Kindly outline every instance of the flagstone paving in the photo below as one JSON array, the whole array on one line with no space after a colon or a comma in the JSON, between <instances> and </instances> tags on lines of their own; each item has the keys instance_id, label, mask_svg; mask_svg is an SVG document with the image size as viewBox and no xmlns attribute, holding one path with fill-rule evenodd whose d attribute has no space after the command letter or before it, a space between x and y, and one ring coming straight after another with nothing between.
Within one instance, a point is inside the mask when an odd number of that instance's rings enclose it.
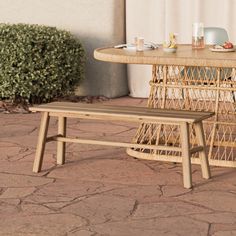
<instances>
[{"instance_id":1,"label":"flagstone paving","mask_svg":"<svg viewBox=\"0 0 236 236\"><path fill-rule=\"evenodd\" d=\"M0 114L0 235L27 236L111 236L183 236L236 236L236 168L211 167L212 175L212 180L205 180L201 178L201 173L199 165L193 165L193 182L194 186L193 190L184 189L182 183L182 169L180 164L138 160L128 156L123 148L117 148L89 145L67 144L66 164L62 166L55 166L55 143L49 143L46 149L42 172L35 174L32 169L40 119L40 114ZM131 139L135 132L137 124L118 122L75 120L71 119L68 124L68 130L69 134L83 137L127 141ZM101 102L107 104L145 106L147 100L124 97ZM57 121L52 119L49 131L52 133L56 131Z\"/></svg>"}]
</instances>

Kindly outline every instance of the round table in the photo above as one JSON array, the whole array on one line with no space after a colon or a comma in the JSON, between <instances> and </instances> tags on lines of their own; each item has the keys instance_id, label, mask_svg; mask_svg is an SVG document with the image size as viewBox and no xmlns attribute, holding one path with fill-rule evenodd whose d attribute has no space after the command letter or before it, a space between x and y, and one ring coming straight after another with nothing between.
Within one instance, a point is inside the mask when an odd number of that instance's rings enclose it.
<instances>
[{"instance_id":1,"label":"round table","mask_svg":"<svg viewBox=\"0 0 236 236\"><path fill-rule=\"evenodd\" d=\"M152 78L150 82L150 93L147 106L157 108L182 109L190 110L211 111L215 112L214 118L206 121L204 126L208 148L209 163L212 165L223 166L236 167L236 69L236 52L224 53L211 52L209 47L199 50L192 50L191 45L179 45L176 53L166 53L161 48L141 52L137 52L133 50L117 49L111 47L95 49L94 54L95 58L102 61L117 63L152 65ZM140 126L132 142L141 143L152 143L179 146L180 140L177 126L172 126L156 125L143 123ZM128 149L127 154L140 158L154 160L158 160L157 150L137 149ZM176 157L165 161L181 162L180 154L176 152ZM192 163L199 163L199 158L195 155L192 159ZM195 135L192 131L192 145L195 145Z\"/></svg>"}]
</instances>

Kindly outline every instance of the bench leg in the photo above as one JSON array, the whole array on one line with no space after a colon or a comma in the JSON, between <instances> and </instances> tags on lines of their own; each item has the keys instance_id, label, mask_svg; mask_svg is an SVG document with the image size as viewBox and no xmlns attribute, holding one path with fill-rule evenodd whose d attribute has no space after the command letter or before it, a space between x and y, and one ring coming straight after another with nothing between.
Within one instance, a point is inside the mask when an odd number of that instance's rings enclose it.
<instances>
[{"instance_id":1,"label":"bench leg","mask_svg":"<svg viewBox=\"0 0 236 236\"><path fill-rule=\"evenodd\" d=\"M183 179L184 187L187 188L191 188L192 186L192 180L191 165L190 146L189 128L189 124L187 123L182 123L180 128L182 148L182 159L183 175Z\"/></svg>"},{"instance_id":2,"label":"bench leg","mask_svg":"<svg viewBox=\"0 0 236 236\"><path fill-rule=\"evenodd\" d=\"M206 153L206 147L204 133L202 122L199 122L194 125L195 127L196 135L198 142L199 145L202 146L203 146L203 150L199 152L199 156L201 164L202 172L202 174L203 178L208 179L210 178L210 173L209 162Z\"/></svg>"},{"instance_id":3,"label":"bench leg","mask_svg":"<svg viewBox=\"0 0 236 236\"><path fill-rule=\"evenodd\" d=\"M59 141L57 141L57 164L62 165L65 163L65 142ZM67 136L66 135L66 117L59 116L58 119L58 135L62 136L63 137Z\"/></svg>"},{"instance_id":4,"label":"bench leg","mask_svg":"<svg viewBox=\"0 0 236 236\"><path fill-rule=\"evenodd\" d=\"M37 145L35 158L33 168L33 172L40 172L41 170L43 159L44 152L45 148L47 134L49 121L50 117L48 112L43 112L42 114L40 128L39 132L38 141Z\"/></svg>"}]
</instances>

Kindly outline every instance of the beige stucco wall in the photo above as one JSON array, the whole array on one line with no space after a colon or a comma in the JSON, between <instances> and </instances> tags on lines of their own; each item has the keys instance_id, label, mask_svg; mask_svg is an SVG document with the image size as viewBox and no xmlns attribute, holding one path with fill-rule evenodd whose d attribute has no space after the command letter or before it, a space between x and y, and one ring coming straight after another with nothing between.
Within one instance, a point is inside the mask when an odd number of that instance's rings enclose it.
<instances>
[{"instance_id":1,"label":"beige stucco wall","mask_svg":"<svg viewBox=\"0 0 236 236\"><path fill-rule=\"evenodd\" d=\"M9 23L32 23L48 25L69 30L79 36L86 50L87 55L86 76L86 80L83 81L77 92L80 95L104 95L108 97L115 97L124 95L128 93L126 74L126 69L125 65L120 65L95 61L93 58L93 51L95 48L124 42L125 38L124 26L125 22L125 0L0 0L0 22Z\"/></svg>"}]
</instances>

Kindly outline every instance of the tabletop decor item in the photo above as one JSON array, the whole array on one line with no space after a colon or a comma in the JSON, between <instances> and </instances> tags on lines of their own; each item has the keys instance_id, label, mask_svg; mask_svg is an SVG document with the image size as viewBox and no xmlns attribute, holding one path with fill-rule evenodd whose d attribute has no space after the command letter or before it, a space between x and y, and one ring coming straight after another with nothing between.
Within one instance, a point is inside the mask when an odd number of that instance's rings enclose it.
<instances>
[{"instance_id":1,"label":"tabletop decor item","mask_svg":"<svg viewBox=\"0 0 236 236\"><path fill-rule=\"evenodd\" d=\"M192 48L195 49L203 49L205 47L204 42L204 27L203 23L193 23L192 32Z\"/></svg>"},{"instance_id":2,"label":"tabletop decor item","mask_svg":"<svg viewBox=\"0 0 236 236\"><path fill-rule=\"evenodd\" d=\"M138 37L136 41L136 51L143 51L144 49L144 38L140 37Z\"/></svg>"},{"instance_id":3,"label":"tabletop decor item","mask_svg":"<svg viewBox=\"0 0 236 236\"><path fill-rule=\"evenodd\" d=\"M213 47L209 48L212 52L234 52L235 50L234 46L231 42L227 41L222 45L214 45Z\"/></svg>"},{"instance_id":4,"label":"tabletop decor item","mask_svg":"<svg viewBox=\"0 0 236 236\"><path fill-rule=\"evenodd\" d=\"M115 45L114 48L118 49L122 49L130 51L140 51L153 50L158 48L158 45L156 43L150 42L143 42L143 45L140 46L139 44L139 49L137 49L137 42L135 39L134 43L130 43ZM140 50L140 47L142 47L142 50ZM140 43L142 44L142 42Z\"/></svg>"},{"instance_id":5,"label":"tabletop decor item","mask_svg":"<svg viewBox=\"0 0 236 236\"><path fill-rule=\"evenodd\" d=\"M163 45L163 49L165 52L169 52L173 53L176 52L177 48L177 42L176 37L177 35L173 33L170 33L169 36L169 42L164 42Z\"/></svg>"}]
</instances>

